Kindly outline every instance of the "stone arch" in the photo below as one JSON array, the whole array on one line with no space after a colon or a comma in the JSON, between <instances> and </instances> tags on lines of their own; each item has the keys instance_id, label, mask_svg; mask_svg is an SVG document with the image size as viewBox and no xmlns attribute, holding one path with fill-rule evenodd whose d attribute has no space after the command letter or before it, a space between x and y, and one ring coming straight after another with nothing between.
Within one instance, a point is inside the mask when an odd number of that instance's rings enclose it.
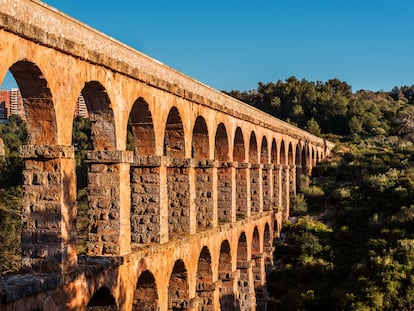
<instances>
[{"instance_id":1,"label":"stone arch","mask_svg":"<svg viewBox=\"0 0 414 311\"><path fill-rule=\"evenodd\" d=\"M118 310L114 296L113 296L108 288L109 287L103 286L96 291L90 300L86 308L87 311L113 311Z\"/></svg>"},{"instance_id":2,"label":"stone arch","mask_svg":"<svg viewBox=\"0 0 414 311\"><path fill-rule=\"evenodd\" d=\"M164 146L164 155L165 155L177 158L185 158L185 140L183 123L179 112L177 108L173 107L169 112L165 129Z\"/></svg>"},{"instance_id":3,"label":"stone arch","mask_svg":"<svg viewBox=\"0 0 414 311\"><path fill-rule=\"evenodd\" d=\"M264 251L269 252L269 249L272 245L271 236L270 227L268 223L265 224L263 239L263 243Z\"/></svg>"},{"instance_id":4,"label":"stone arch","mask_svg":"<svg viewBox=\"0 0 414 311\"><path fill-rule=\"evenodd\" d=\"M263 136L261 146L261 151L260 162L263 164L262 169L262 188L263 210L266 211L270 211L272 207L271 206L272 199L271 186L271 169L269 165L269 150L266 137L267 136Z\"/></svg>"},{"instance_id":5,"label":"stone arch","mask_svg":"<svg viewBox=\"0 0 414 311\"><path fill-rule=\"evenodd\" d=\"M251 282L252 281L250 263L248 259L248 251L246 235L243 231L240 235L238 242L237 255L237 267L239 271L238 288L238 298L237 302L240 306L240 310L247 310L249 306L254 305L254 294L252 291L253 288Z\"/></svg>"},{"instance_id":6,"label":"stone arch","mask_svg":"<svg viewBox=\"0 0 414 311\"><path fill-rule=\"evenodd\" d=\"M220 310L235 310L235 297L233 289L233 280L232 267L231 252L230 245L228 240L224 240L221 244L220 248L220 252L218 268L218 277L221 282L220 295Z\"/></svg>"},{"instance_id":7,"label":"stone arch","mask_svg":"<svg viewBox=\"0 0 414 311\"><path fill-rule=\"evenodd\" d=\"M198 116L195 123L193 130L192 143L192 157L198 159L209 159L209 139L207 125L204 118L202 116Z\"/></svg>"},{"instance_id":8,"label":"stone arch","mask_svg":"<svg viewBox=\"0 0 414 311\"><path fill-rule=\"evenodd\" d=\"M195 168L195 175L196 181L195 185L196 189L196 195L195 202L197 211L196 215L197 221L197 230L200 231L213 226L213 168L205 161L198 161ZM195 122L193 130L192 149L192 157L198 160L207 160L209 157L209 139L207 125L204 118L200 116L198 116Z\"/></svg>"},{"instance_id":9,"label":"stone arch","mask_svg":"<svg viewBox=\"0 0 414 311\"><path fill-rule=\"evenodd\" d=\"M251 165L250 172L250 199L251 213L259 213L261 208L260 187L260 181L259 183L260 175L260 167L256 164L258 164L258 149L256 137L255 133L252 131L250 136L249 145L249 161Z\"/></svg>"},{"instance_id":10,"label":"stone arch","mask_svg":"<svg viewBox=\"0 0 414 311\"><path fill-rule=\"evenodd\" d=\"M56 117L51 90L49 88L48 83L40 69L37 65L32 62L26 60L22 60L13 64L9 69L19 87L22 97L26 117L29 139L27 143L41 145L57 145L57 130Z\"/></svg>"},{"instance_id":11,"label":"stone arch","mask_svg":"<svg viewBox=\"0 0 414 311\"><path fill-rule=\"evenodd\" d=\"M279 156L280 154L279 164L281 165L286 165L288 164L287 161L286 155L285 144L284 140L282 140L280 145L280 149Z\"/></svg>"},{"instance_id":12,"label":"stone arch","mask_svg":"<svg viewBox=\"0 0 414 311\"><path fill-rule=\"evenodd\" d=\"M217 186L218 194L217 192L218 212L218 219L220 223L229 222L232 220L231 210L232 204L232 168L228 166L229 156L229 148L227 132L225 127L223 123L220 123L217 129L215 137L215 154L214 158L219 161L219 165L217 169Z\"/></svg>"},{"instance_id":13,"label":"stone arch","mask_svg":"<svg viewBox=\"0 0 414 311\"><path fill-rule=\"evenodd\" d=\"M293 147L291 142L289 143L288 152L288 163L289 165L293 165L294 164L294 160Z\"/></svg>"},{"instance_id":14,"label":"stone arch","mask_svg":"<svg viewBox=\"0 0 414 311\"><path fill-rule=\"evenodd\" d=\"M306 145L302 147L301 160L302 172L305 174L307 174L307 163L306 148L307 150Z\"/></svg>"},{"instance_id":15,"label":"stone arch","mask_svg":"<svg viewBox=\"0 0 414 311\"><path fill-rule=\"evenodd\" d=\"M142 98L138 98L134 103L131 110L129 117L129 122L128 126L129 128L127 140L127 146L130 146L130 150L134 151L135 155L139 156L144 155L155 155L156 145L156 141L155 137L153 120L151 112L150 112L148 103ZM132 137L128 136L132 134Z\"/></svg>"},{"instance_id":16,"label":"stone arch","mask_svg":"<svg viewBox=\"0 0 414 311\"><path fill-rule=\"evenodd\" d=\"M237 252L237 262L246 262L248 258L247 255L248 250L247 249L247 240L245 232L241 232L240 236L239 236Z\"/></svg>"},{"instance_id":17,"label":"stone arch","mask_svg":"<svg viewBox=\"0 0 414 311\"><path fill-rule=\"evenodd\" d=\"M279 208L280 204L280 197L281 193L280 189L281 183L281 172L280 167L278 163L278 150L277 146L276 141L274 138L272 141L271 152L272 174L272 179L273 177L272 184L272 200L271 205L273 209Z\"/></svg>"},{"instance_id":18,"label":"stone arch","mask_svg":"<svg viewBox=\"0 0 414 311\"><path fill-rule=\"evenodd\" d=\"M114 116L111 106L110 100L104 87L98 81L90 81L85 84L81 92L86 104L91 124L91 137L94 150L112 150L116 149L116 138Z\"/></svg>"},{"instance_id":19,"label":"stone arch","mask_svg":"<svg viewBox=\"0 0 414 311\"><path fill-rule=\"evenodd\" d=\"M169 156L175 159L168 164L167 171L168 209L168 221L169 239L175 238L183 234L188 234L190 231L190 200L182 200L187 197L190 191L190 176L189 178L190 169L186 162L182 160L185 156L185 142L184 129L181 117L177 108L173 107L169 112L165 129L164 146L164 155Z\"/></svg>"},{"instance_id":20,"label":"stone arch","mask_svg":"<svg viewBox=\"0 0 414 311\"><path fill-rule=\"evenodd\" d=\"M301 165L300 150L300 146L301 145L297 144L295 150L295 165L299 166Z\"/></svg>"},{"instance_id":21,"label":"stone arch","mask_svg":"<svg viewBox=\"0 0 414 311\"><path fill-rule=\"evenodd\" d=\"M312 147L312 151L311 158L312 167L316 166L315 165L315 151L314 147Z\"/></svg>"},{"instance_id":22,"label":"stone arch","mask_svg":"<svg viewBox=\"0 0 414 311\"><path fill-rule=\"evenodd\" d=\"M201 251L198 261L197 271L196 290L197 296L199 299L199 307L198 309L203 311L214 310L214 288L212 272L211 263L211 257L210 252L206 246L204 246Z\"/></svg>"},{"instance_id":23,"label":"stone arch","mask_svg":"<svg viewBox=\"0 0 414 311\"><path fill-rule=\"evenodd\" d=\"M220 123L217 129L215 139L215 149L214 156L215 160L217 160L221 162L224 162L229 160L229 148L228 137L225 125L222 123Z\"/></svg>"},{"instance_id":24,"label":"stone arch","mask_svg":"<svg viewBox=\"0 0 414 311\"><path fill-rule=\"evenodd\" d=\"M159 307L158 302L158 298L159 300L158 294L157 287L155 279L153 275L149 270L144 270L141 274L138 280L136 288L134 293L134 297L132 311L141 311L158 310Z\"/></svg>"},{"instance_id":25,"label":"stone arch","mask_svg":"<svg viewBox=\"0 0 414 311\"><path fill-rule=\"evenodd\" d=\"M250 136L249 145L249 158L248 162L251 163L258 163L258 152L257 141L255 133L252 131Z\"/></svg>"},{"instance_id":26,"label":"stone arch","mask_svg":"<svg viewBox=\"0 0 414 311\"><path fill-rule=\"evenodd\" d=\"M253 277L254 288L256 303L256 310L266 310L266 302L267 298L265 286L265 278L264 274L265 274L263 261L263 257L260 250L260 241L259 230L255 226L252 238L251 253L253 265L252 269Z\"/></svg>"},{"instance_id":27,"label":"stone arch","mask_svg":"<svg viewBox=\"0 0 414 311\"><path fill-rule=\"evenodd\" d=\"M242 131L240 127L237 127L234 138L233 151L233 161L241 162L245 162L245 147L243 135Z\"/></svg>"},{"instance_id":28,"label":"stone arch","mask_svg":"<svg viewBox=\"0 0 414 311\"><path fill-rule=\"evenodd\" d=\"M183 261L180 259L175 262L170 278L168 286L168 310L174 311L185 310L188 308L189 300L189 292L188 275L187 270Z\"/></svg>"},{"instance_id":29,"label":"stone arch","mask_svg":"<svg viewBox=\"0 0 414 311\"><path fill-rule=\"evenodd\" d=\"M238 166L236 169L236 208L237 210L236 215L236 219L241 219L247 217L248 213L247 190L247 168L244 163L245 161L245 151L244 140L242 132L240 127L237 127L235 134L234 140L233 155L233 160L238 162Z\"/></svg>"},{"instance_id":30,"label":"stone arch","mask_svg":"<svg viewBox=\"0 0 414 311\"><path fill-rule=\"evenodd\" d=\"M260 162L264 164L268 164L269 162L269 154L267 140L265 136L263 136L262 141L261 147L261 151Z\"/></svg>"},{"instance_id":31,"label":"stone arch","mask_svg":"<svg viewBox=\"0 0 414 311\"><path fill-rule=\"evenodd\" d=\"M271 153L271 163L276 165L277 163L278 165L277 156L278 158L278 153L276 141L275 139L272 140Z\"/></svg>"},{"instance_id":32,"label":"stone arch","mask_svg":"<svg viewBox=\"0 0 414 311\"><path fill-rule=\"evenodd\" d=\"M142 98L138 98L133 105L129 117L127 139L127 148L134 151L136 161L131 163L130 174L131 196L130 218L131 230L131 243L135 244L160 243L160 192L159 188L160 180L160 167L148 161L148 156L154 156L156 153L156 145L153 120L148 103Z\"/></svg>"}]
</instances>

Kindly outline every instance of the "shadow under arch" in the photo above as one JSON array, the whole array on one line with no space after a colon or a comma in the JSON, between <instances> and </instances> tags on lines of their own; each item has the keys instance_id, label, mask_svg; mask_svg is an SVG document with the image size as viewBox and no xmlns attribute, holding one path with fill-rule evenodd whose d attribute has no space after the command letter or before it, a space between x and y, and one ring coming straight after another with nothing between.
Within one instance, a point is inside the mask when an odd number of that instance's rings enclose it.
<instances>
[{"instance_id":1,"label":"shadow under arch","mask_svg":"<svg viewBox=\"0 0 414 311\"><path fill-rule=\"evenodd\" d=\"M211 257L210 252L206 246L204 246L201 251L198 261L197 269L196 292L198 298L199 306L199 310L211 311L214 310L214 289L215 289L213 281L211 262Z\"/></svg>"},{"instance_id":2,"label":"shadow under arch","mask_svg":"<svg viewBox=\"0 0 414 311\"><path fill-rule=\"evenodd\" d=\"M152 311L159 310L158 299L159 299L158 294L157 287L155 279L153 275L149 270L143 271L138 279L137 285L134 293L134 297L132 309L134 311Z\"/></svg>"},{"instance_id":3,"label":"shadow under arch","mask_svg":"<svg viewBox=\"0 0 414 311\"><path fill-rule=\"evenodd\" d=\"M86 311L116 311L118 310L114 296L111 293L109 289L105 286L103 286L96 291L90 300L86 308Z\"/></svg>"},{"instance_id":4,"label":"shadow under arch","mask_svg":"<svg viewBox=\"0 0 414 311\"><path fill-rule=\"evenodd\" d=\"M47 145L53 145L57 144L57 128L55 112L53 102L52 95L47 82L43 74L37 65L27 60L23 60L15 63L9 69L17 83L20 90L23 101L29 137L28 144Z\"/></svg>"},{"instance_id":5,"label":"shadow under arch","mask_svg":"<svg viewBox=\"0 0 414 311\"><path fill-rule=\"evenodd\" d=\"M188 275L187 270L183 261L180 259L175 262L171 275L168 286L168 311L176 311L187 310L189 303L189 292Z\"/></svg>"},{"instance_id":6,"label":"shadow under arch","mask_svg":"<svg viewBox=\"0 0 414 311\"><path fill-rule=\"evenodd\" d=\"M220 303L220 310L236 310L235 306L236 300L233 288L234 278L232 271L232 267L231 252L230 245L228 240L224 240L221 244L220 248L220 252L218 268L218 277L221 282L220 295L219 299Z\"/></svg>"},{"instance_id":7,"label":"shadow under arch","mask_svg":"<svg viewBox=\"0 0 414 311\"><path fill-rule=\"evenodd\" d=\"M91 137L94 150L116 150L116 138L114 116L110 100L106 91L102 84L97 81L91 81L84 84L84 87L81 92L84 98L91 124Z\"/></svg>"},{"instance_id":8,"label":"shadow under arch","mask_svg":"<svg viewBox=\"0 0 414 311\"><path fill-rule=\"evenodd\" d=\"M251 165L250 170L250 197L251 213L260 213L262 208L261 204L260 181L259 183L260 175L260 167L258 164L259 159L258 154L258 148L256 136L252 130L250 137L249 148L249 161Z\"/></svg>"},{"instance_id":9,"label":"shadow under arch","mask_svg":"<svg viewBox=\"0 0 414 311\"><path fill-rule=\"evenodd\" d=\"M153 120L152 115L147 102L142 98L138 98L134 103L131 110L129 117L128 127L127 142L127 149L134 151L135 156L148 155L155 155L156 141Z\"/></svg>"}]
</instances>

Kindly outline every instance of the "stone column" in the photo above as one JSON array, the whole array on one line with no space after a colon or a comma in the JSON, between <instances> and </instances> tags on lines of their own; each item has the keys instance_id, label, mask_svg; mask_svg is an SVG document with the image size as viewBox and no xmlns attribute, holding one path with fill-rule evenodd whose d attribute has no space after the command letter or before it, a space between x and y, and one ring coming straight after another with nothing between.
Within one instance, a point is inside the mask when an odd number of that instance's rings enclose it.
<instances>
[{"instance_id":1,"label":"stone column","mask_svg":"<svg viewBox=\"0 0 414 311\"><path fill-rule=\"evenodd\" d=\"M264 258L263 254L258 254L258 256L252 258L253 262L253 266L252 268L254 280L254 289L256 301L256 311L265 311L267 308L267 298L266 281L265 267Z\"/></svg>"},{"instance_id":2,"label":"stone column","mask_svg":"<svg viewBox=\"0 0 414 311\"><path fill-rule=\"evenodd\" d=\"M55 272L65 273L75 268L77 264L76 229L76 217L77 213L76 200L76 181L74 151L73 146L47 145L25 145L20 147L20 156L24 159L23 180L23 198L22 235L21 241L22 253L22 270L40 273Z\"/></svg>"},{"instance_id":3,"label":"stone column","mask_svg":"<svg viewBox=\"0 0 414 311\"><path fill-rule=\"evenodd\" d=\"M262 187L261 174L261 165L259 164L250 164L250 189L251 213L259 213L263 210L262 201L261 191Z\"/></svg>"},{"instance_id":4,"label":"stone column","mask_svg":"<svg viewBox=\"0 0 414 311\"><path fill-rule=\"evenodd\" d=\"M290 169L288 165L284 165L281 169L282 169L282 182L281 180L282 186L282 192L281 196L282 202L282 219L286 221L289 215L290 197Z\"/></svg>"},{"instance_id":5,"label":"stone column","mask_svg":"<svg viewBox=\"0 0 414 311\"><path fill-rule=\"evenodd\" d=\"M296 176L296 166L294 165L290 165L289 168L289 187L290 197L294 197L296 194L296 187L297 183Z\"/></svg>"},{"instance_id":6,"label":"stone column","mask_svg":"<svg viewBox=\"0 0 414 311\"><path fill-rule=\"evenodd\" d=\"M161 172L162 158L159 156L135 156L134 161L131 165L131 243L135 245L150 243L161 243L163 239L161 235Z\"/></svg>"},{"instance_id":7,"label":"stone column","mask_svg":"<svg viewBox=\"0 0 414 311\"><path fill-rule=\"evenodd\" d=\"M179 238L187 234L195 233L196 223L195 196L195 183L194 168L191 159L171 158L167 157L167 177L168 199L168 224L169 240Z\"/></svg>"},{"instance_id":8,"label":"stone column","mask_svg":"<svg viewBox=\"0 0 414 311\"><path fill-rule=\"evenodd\" d=\"M276 165L274 165L273 172L273 210L277 213L280 209L281 211L282 201L282 170L280 166Z\"/></svg>"},{"instance_id":9,"label":"stone column","mask_svg":"<svg viewBox=\"0 0 414 311\"><path fill-rule=\"evenodd\" d=\"M242 219L250 216L251 212L250 197L250 182L250 178L249 163L238 163L236 174L236 205L237 211L236 213L237 219Z\"/></svg>"},{"instance_id":10,"label":"stone column","mask_svg":"<svg viewBox=\"0 0 414 311\"><path fill-rule=\"evenodd\" d=\"M296 191L297 193L300 189L300 180L302 172L302 166L300 165L296 165Z\"/></svg>"},{"instance_id":11,"label":"stone column","mask_svg":"<svg viewBox=\"0 0 414 311\"><path fill-rule=\"evenodd\" d=\"M273 194L273 190L272 186L273 182L272 165L268 164L264 164L262 168L262 191L263 205L263 209L264 211L268 211L272 210Z\"/></svg>"},{"instance_id":12,"label":"stone column","mask_svg":"<svg viewBox=\"0 0 414 311\"><path fill-rule=\"evenodd\" d=\"M218 221L220 224L233 221L233 217L235 219L233 211L233 186L233 171L234 169L231 162L222 162L217 169L218 183L217 191L218 199Z\"/></svg>"},{"instance_id":13,"label":"stone column","mask_svg":"<svg viewBox=\"0 0 414 311\"><path fill-rule=\"evenodd\" d=\"M114 151L105 150L87 152L86 159L89 164L88 177L89 225L88 255L99 256L106 256L123 255L129 253L131 249L130 212L131 200L130 177L130 165L133 161L133 153L130 151L114 150Z\"/></svg>"},{"instance_id":14,"label":"stone column","mask_svg":"<svg viewBox=\"0 0 414 311\"><path fill-rule=\"evenodd\" d=\"M249 311L253 310L256 303L254 289L254 282L252 270L252 265L253 267L252 261L237 261L237 269L239 270L238 289L238 301L237 299L238 306L237 310L244 311Z\"/></svg>"},{"instance_id":15,"label":"stone column","mask_svg":"<svg viewBox=\"0 0 414 311\"><path fill-rule=\"evenodd\" d=\"M196 212L197 232L205 230L211 228L215 225L214 220L214 214L213 181L213 177L215 162L211 160L196 160L195 175L195 189L196 195L195 200Z\"/></svg>"}]
</instances>

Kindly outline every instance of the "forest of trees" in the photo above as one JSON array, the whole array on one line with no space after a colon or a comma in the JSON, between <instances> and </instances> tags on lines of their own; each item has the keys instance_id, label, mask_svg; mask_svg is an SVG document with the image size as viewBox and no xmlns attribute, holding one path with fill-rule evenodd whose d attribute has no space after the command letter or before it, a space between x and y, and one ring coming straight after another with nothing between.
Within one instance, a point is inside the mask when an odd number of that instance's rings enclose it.
<instances>
[{"instance_id":1,"label":"forest of trees","mask_svg":"<svg viewBox=\"0 0 414 311\"><path fill-rule=\"evenodd\" d=\"M246 92L232 91L227 94L283 120L333 141L337 144L331 157L314 169L311 177L303 177L300 182L298 195L291 201L291 220L283 224L281 238L275 240L274 269L268 276L269 310L414 310L414 86L397 87L387 92L358 91L354 93L348 83L335 79L324 82L311 82L290 77L286 80L273 83L259 83L257 89ZM2 275L18 270L20 258L21 176L22 162L18 155L18 147L28 139L25 124L14 116L8 124L0 124L0 135L6 147L6 156L0 159L0 271ZM83 151L91 148L90 135L90 125L87 119L77 118L74 123L73 140L78 151L76 155L78 182L78 208L79 252L84 252L86 234L86 169L83 163Z\"/></svg>"},{"instance_id":2,"label":"forest of trees","mask_svg":"<svg viewBox=\"0 0 414 311\"><path fill-rule=\"evenodd\" d=\"M396 88L389 92L358 91L354 93L347 83L334 79L325 83L302 81L292 78L274 83L259 83L257 90L246 92L233 91L228 94L284 120L337 143L332 157L314 169L311 177L301 178L299 195L291 201L291 219L283 225L281 238L276 241L274 256L275 264L274 271L268 275L268 287L271 298L269 305L269 310L414 310L414 86Z\"/></svg>"}]
</instances>

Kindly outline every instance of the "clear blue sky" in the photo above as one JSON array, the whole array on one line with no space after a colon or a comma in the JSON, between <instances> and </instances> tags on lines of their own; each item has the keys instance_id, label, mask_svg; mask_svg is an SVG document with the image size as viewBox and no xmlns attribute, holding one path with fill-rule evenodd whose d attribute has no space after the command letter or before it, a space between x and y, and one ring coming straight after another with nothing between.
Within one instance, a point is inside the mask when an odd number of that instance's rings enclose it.
<instances>
[{"instance_id":1,"label":"clear blue sky","mask_svg":"<svg viewBox=\"0 0 414 311\"><path fill-rule=\"evenodd\" d=\"M312 81L326 81L332 78L344 80L352 86L354 91L359 89L380 90L390 90L395 86L414 85L414 0L259 0L120 0L116 1L100 0L44 0L48 4L128 45L198 80L219 90L248 90L256 88L259 81L266 82L284 80L291 76Z\"/></svg>"}]
</instances>

